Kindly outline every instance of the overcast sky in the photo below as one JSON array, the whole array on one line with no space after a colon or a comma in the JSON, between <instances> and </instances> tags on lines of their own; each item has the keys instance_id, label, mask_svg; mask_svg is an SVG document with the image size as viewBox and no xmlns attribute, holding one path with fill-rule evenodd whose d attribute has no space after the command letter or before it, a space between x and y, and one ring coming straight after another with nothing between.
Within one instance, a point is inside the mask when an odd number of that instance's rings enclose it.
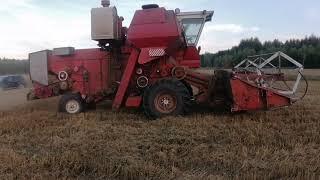
<instances>
[{"instance_id":1,"label":"overcast sky","mask_svg":"<svg viewBox=\"0 0 320 180\"><path fill-rule=\"evenodd\" d=\"M291 38L302 38L310 34L320 35L320 0L269 0L265 1L259 0L164 0L111 0L111 4L117 7L119 15L125 17L125 25L129 26L131 20L135 10L140 9L143 4L157 3L161 6L171 9L179 8L183 11L214 10L215 14L212 22L207 23L201 38L200 43L204 52L214 52L230 48L239 43L242 38L257 37L264 41L276 39L285 40ZM1 0L0 13L0 20L1 24L0 33L0 57L17 58L27 58L29 52L65 46L72 46L78 48L86 48L95 47L96 43L90 40L90 8L100 6L100 0Z\"/></svg>"}]
</instances>

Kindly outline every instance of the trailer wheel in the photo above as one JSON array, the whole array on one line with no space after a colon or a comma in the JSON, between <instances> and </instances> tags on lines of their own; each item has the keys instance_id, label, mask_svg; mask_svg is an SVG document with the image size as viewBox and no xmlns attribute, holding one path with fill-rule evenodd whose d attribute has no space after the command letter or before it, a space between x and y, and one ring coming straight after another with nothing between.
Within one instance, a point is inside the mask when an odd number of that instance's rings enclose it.
<instances>
[{"instance_id":1,"label":"trailer wheel","mask_svg":"<svg viewBox=\"0 0 320 180\"><path fill-rule=\"evenodd\" d=\"M191 104L191 97L190 93L187 88L182 82L175 79L165 79L157 82L153 85L146 89L143 99L143 108L146 115L150 118L154 119L166 116L174 115L174 116L187 114L189 112Z\"/></svg>"},{"instance_id":2,"label":"trailer wheel","mask_svg":"<svg viewBox=\"0 0 320 180\"><path fill-rule=\"evenodd\" d=\"M59 103L59 111L71 114L75 114L80 113L84 111L84 103L80 95L78 94L66 94L62 96Z\"/></svg>"}]
</instances>

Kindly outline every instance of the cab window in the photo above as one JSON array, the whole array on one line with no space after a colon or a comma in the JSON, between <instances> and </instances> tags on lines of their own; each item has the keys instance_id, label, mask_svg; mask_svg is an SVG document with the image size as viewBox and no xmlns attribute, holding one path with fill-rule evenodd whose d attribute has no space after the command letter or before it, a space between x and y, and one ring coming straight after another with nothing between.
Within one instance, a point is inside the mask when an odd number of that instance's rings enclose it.
<instances>
[{"instance_id":1,"label":"cab window","mask_svg":"<svg viewBox=\"0 0 320 180\"><path fill-rule=\"evenodd\" d=\"M204 23L204 19L202 18L194 18L192 19L184 19L183 18L182 23L184 30L185 34L187 43L189 45L196 45L197 42L200 36L200 32Z\"/></svg>"}]
</instances>

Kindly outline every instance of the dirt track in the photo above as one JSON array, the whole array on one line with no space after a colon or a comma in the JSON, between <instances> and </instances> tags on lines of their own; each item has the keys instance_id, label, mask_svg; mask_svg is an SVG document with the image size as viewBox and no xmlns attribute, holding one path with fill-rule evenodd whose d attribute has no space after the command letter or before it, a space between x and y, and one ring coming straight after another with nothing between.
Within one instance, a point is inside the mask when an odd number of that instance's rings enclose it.
<instances>
[{"instance_id":1,"label":"dirt track","mask_svg":"<svg viewBox=\"0 0 320 180\"><path fill-rule=\"evenodd\" d=\"M27 103L26 99L26 95L29 89L25 88L27 89L10 90L6 91L1 91L0 89L0 111L2 111L11 110L11 109L24 104Z\"/></svg>"},{"instance_id":2,"label":"dirt track","mask_svg":"<svg viewBox=\"0 0 320 180\"><path fill-rule=\"evenodd\" d=\"M53 98L45 99L41 100L27 101L26 96L29 91L29 88L25 88L23 89L10 90L4 91L0 91L0 112L6 111L10 111L22 109L23 109L44 110L50 112L56 112L57 110L58 98Z\"/></svg>"},{"instance_id":3,"label":"dirt track","mask_svg":"<svg viewBox=\"0 0 320 180\"><path fill-rule=\"evenodd\" d=\"M37 110L56 111L57 109L57 99L59 98L52 98L48 99L31 101L27 101L26 96L32 86L31 82L28 75L24 75L24 77L27 83L27 88L20 89L6 90L1 90L0 88L0 112L3 111L9 111L17 109L33 109Z\"/></svg>"}]
</instances>

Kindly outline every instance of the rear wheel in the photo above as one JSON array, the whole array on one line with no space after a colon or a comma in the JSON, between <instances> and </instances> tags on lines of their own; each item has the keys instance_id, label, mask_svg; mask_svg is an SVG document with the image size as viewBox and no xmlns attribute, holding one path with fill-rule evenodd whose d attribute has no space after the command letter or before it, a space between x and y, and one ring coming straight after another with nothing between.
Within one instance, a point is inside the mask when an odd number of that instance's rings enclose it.
<instances>
[{"instance_id":1,"label":"rear wheel","mask_svg":"<svg viewBox=\"0 0 320 180\"><path fill-rule=\"evenodd\" d=\"M76 114L80 113L84 111L84 103L80 95L78 94L66 94L62 96L59 103L59 111L71 114Z\"/></svg>"},{"instance_id":2,"label":"rear wheel","mask_svg":"<svg viewBox=\"0 0 320 180\"><path fill-rule=\"evenodd\" d=\"M181 82L175 79L165 79L159 81L150 87L145 90L143 101L143 108L146 115L150 118L154 119L166 116L175 115L173 116L181 115L185 115L190 110L191 102L191 97L190 93L185 85Z\"/></svg>"}]
</instances>

